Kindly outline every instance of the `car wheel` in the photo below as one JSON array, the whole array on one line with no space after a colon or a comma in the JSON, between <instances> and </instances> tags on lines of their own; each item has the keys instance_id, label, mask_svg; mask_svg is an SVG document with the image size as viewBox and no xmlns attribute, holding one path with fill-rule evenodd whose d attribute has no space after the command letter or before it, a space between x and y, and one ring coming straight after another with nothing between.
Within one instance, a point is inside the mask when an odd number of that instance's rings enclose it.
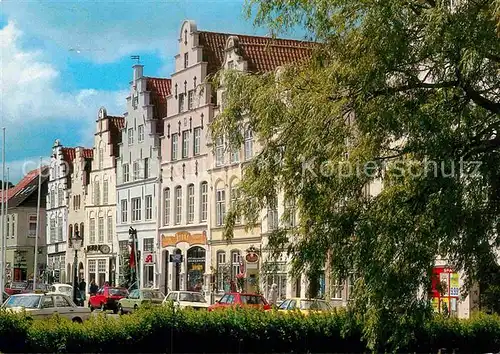
<instances>
[{"instance_id":1,"label":"car wheel","mask_svg":"<svg viewBox=\"0 0 500 354\"><path fill-rule=\"evenodd\" d=\"M93 312L95 309L89 302L88 306L91 312Z\"/></svg>"},{"instance_id":2,"label":"car wheel","mask_svg":"<svg viewBox=\"0 0 500 354\"><path fill-rule=\"evenodd\" d=\"M72 322L77 323L81 323L83 322L81 318L77 317L76 317L72 319Z\"/></svg>"},{"instance_id":3,"label":"car wheel","mask_svg":"<svg viewBox=\"0 0 500 354\"><path fill-rule=\"evenodd\" d=\"M138 309L138 305L136 305L138 304L134 305L134 311L137 311Z\"/></svg>"}]
</instances>

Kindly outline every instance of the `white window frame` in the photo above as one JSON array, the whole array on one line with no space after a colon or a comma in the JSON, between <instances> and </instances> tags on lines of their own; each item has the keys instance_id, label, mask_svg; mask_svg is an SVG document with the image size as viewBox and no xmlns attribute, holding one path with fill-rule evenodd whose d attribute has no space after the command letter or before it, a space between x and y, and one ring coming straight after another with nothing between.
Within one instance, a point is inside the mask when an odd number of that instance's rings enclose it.
<instances>
[{"instance_id":1,"label":"white window frame","mask_svg":"<svg viewBox=\"0 0 500 354\"><path fill-rule=\"evenodd\" d=\"M128 200L126 199L122 199L121 202L121 223L127 223L128 221Z\"/></svg>"},{"instance_id":2,"label":"white window frame","mask_svg":"<svg viewBox=\"0 0 500 354\"><path fill-rule=\"evenodd\" d=\"M103 168L104 152L102 148L99 148L98 156L98 160L99 160L98 164L100 171Z\"/></svg>"},{"instance_id":3,"label":"white window frame","mask_svg":"<svg viewBox=\"0 0 500 354\"><path fill-rule=\"evenodd\" d=\"M126 163L122 165L123 181L125 183L130 181L130 176L129 165L130 164Z\"/></svg>"},{"instance_id":4,"label":"white window frame","mask_svg":"<svg viewBox=\"0 0 500 354\"><path fill-rule=\"evenodd\" d=\"M107 239L108 243L112 243L113 241L113 232L114 234L113 225L113 219L112 215L108 215L107 218Z\"/></svg>"},{"instance_id":5,"label":"white window frame","mask_svg":"<svg viewBox=\"0 0 500 354\"><path fill-rule=\"evenodd\" d=\"M182 158L187 158L189 155L189 130L186 130L182 132Z\"/></svg>"},{"instance_id":6,"label":"white window frame","mask_svg":"<svg viewBox=\"0 0 500 354\"><path fill-rule=\"evenodd\" d=\"M145 220L152 220L153 218L153 205L152 195L146 195L145 198Z\"/></svg>"},{"instance_id":7,"label":"white window frame","mask_svg":"<svg viewBox=\"0 0 500 354\"><path fill-rule=\"evenodd\" d=\"M107 205L108 203L108 181L106 178L103 182L103 205Z\"/></svg>"},{"instance_id":8,"label":"white window frame","mask_svg":"<svg viewBox=\"0 0 500 354\"><path fill-rule=\"evenodd\" d=\"M143 142L144 140L145 131L144 127L145 128L143 124L139 125L138 126L138 142Z\"/></svg>"},{"instance_id":9,"label":"white window frame","mask_svg":"<svg viewBox=\"0 0 500 354\"><path fill-rule=\"evenodd\" d=\"M215 160L216 167L218 167L224 165L224 139L221 137L220 137L216 139L215 154Z\"/></svg>"},{"instance_id":10,"label":"white window frame","mask_svg":"<svg viewBox=\"0 0 500 354\"><path fill-rule=\"evenodd\" d=\"M133 180L136 181L140 179L140 165L138 161L135 161L133 164Z\"/></svg>"},{"instance_id":11,"label":"white window frame","mask_svg":"<svg viewBox=\"0 0 500 354\"><path fill-rule=\"evenodd\" d=\"M141 197L131 198L132 210L132 222L142 221L141 220Z\"/></svg>"},{"instance_id":12,"label":"white window frame","mask_svg":"<svg viewBox=\"0 0 500 354\"><path fill-rule=\"evenodd\" d=\"M170 188L165 188L163 194L164 192L164 224L165 226L170 224L171 210L171 195Z\"/></svg>"},{"instance_id":13,"label":"white window frame","mask_svg":"<svg viewBox=\"0 0 500 354\"><path fill-rule=\"evenodd\" d=\"M100 244L104 243L104 216L100 216L98 219L98 244Z\"/></svg>"},{"instance_id":14,"label":"white window frame","mask_svg":"<svg viewBox=\"0 0 500 354\"><path fill-rule=\"evenodd\" d=\"M178 96L178 107L179 113L181 113L185 111L185 94L183 93L179 93Z\"/></svg>"},{"instance_id":15,"label":"white window frame","mask_svg":"<svg viewBox=\"0 0 500 354\"><path fill-rule=\"evenodd\" d=\"M133 128L129 128L127 132L128 134L128 145L133 145L134 141L134 139Z\"/></svg>"},{"instance_id":16,"label":"white window frame","mask_svg":"<svg viewBox=\"0 0 500 354\"><path fill-rule=\"evenodd\" d=\"M201 128L197 127L199 128L194 128L193 141L193 155L196 156L200 154L201 152Z\"/></svg>"},{"instance_id":17,"label":"white window frame","mask_svg":"<svg viewBox=\"0 0 500 354\"><path fill-rule=\"evenodd\" d=\"M208 217L208 183L206 182L202 182L200 186L200 221L203 222L207 221Z\"/></svg>"},{"instance_id":18,"label":"white window frame","mask_svg":"<svg viewBox=\"0 0 500 354\"><path fill-rule=\"evenodd\" d=\"M191 184L187 186L187 223L189 224L194 222L195 208L195 188L194 184Z\"/></svg>"},{"instance_id":19,"label":"white window frame","mask_svg":"<svg viewBox=\"0 0 500 354\"><path fill-rule=\"evenodd\" d=\"M221 188L216 190L216 225L219 226L223 226L224 224L226 211L225 206L225 188Z\"/></svg>"},{"instance_id":20,"label":"white window frame","mask_svg":"<svg viewBox=\"0 0 500 354\"><path fill-rule=\"evenodd\" d=\"M89 243L91 244L95 244L96 242L96 223L95 218L90 218L89 225Z\"/></svg>"},{"instance_id":21,"label":"white window frame","mask_svg":"<svg viewBox=\"0 0 500 354\"><path fill-rule=\"evenodd\" d=\"M188 91L188 110L192 110L194 107L194 96L195 90L193 89Z\"/></svg>"},{"instance_id":22,"label":"white window frame","mask_svg":"<svg viewBox=\"0 0 500 354\"><path fill-rule=\"evenodd\" d=\"M251 129L249 128L248 127L245 131L244 140L244 157L245 161L251 159L253 156L253 133Z\"/></svg>"},{"instance_id":23,"label":"white window frame","mask_svg":"<svg viewBox=\"0 0 500 354\"><path fill-rule=\"evenodd\" d=\"M178 225L182 223L182 187L178 185L175 189L175 224Z\"/></svg>"},{"instance_id":24,"label":"white window frame","mask_svg":"<svg viewBox=\"0 0 500 354\"><path fill-rule=\"evenodd\" d=\"M171 149L171 160L173 161L178 160L179 156L178 145L179 137L178 133L175 133L171 135L172 139L171 144L172 144Z\"/></svg>"}]
</instances>

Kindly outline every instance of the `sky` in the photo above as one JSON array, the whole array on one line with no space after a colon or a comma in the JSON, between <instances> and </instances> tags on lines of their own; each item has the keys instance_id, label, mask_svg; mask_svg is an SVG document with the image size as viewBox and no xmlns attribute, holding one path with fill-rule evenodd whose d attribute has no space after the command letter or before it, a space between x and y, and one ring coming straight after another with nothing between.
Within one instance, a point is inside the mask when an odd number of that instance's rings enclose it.
<instances>
[{"instance_id":1,"label":"sky","mask_svg":"<svg viewBox=\"0 0 500 354\"><path fill-rule=\"evenodd\" d=\"M265 35L269 32L264 28L256 28L243 14L244 0L100 0L0 0L0 125L6 130L6 164L10 171L9 180L16 184L28 171L37 167L42 156L44 163L49 161L52 145L57 138L65 146L79 146L92 147L95 122L99 108L105 106L109 115L123 115L134 63L130 56L138 54L146 76L169 77L173 70L173 59L177 51L177 40L182 22L186 19L194 20L200 30Z\"/></svg>"}]
</instances>

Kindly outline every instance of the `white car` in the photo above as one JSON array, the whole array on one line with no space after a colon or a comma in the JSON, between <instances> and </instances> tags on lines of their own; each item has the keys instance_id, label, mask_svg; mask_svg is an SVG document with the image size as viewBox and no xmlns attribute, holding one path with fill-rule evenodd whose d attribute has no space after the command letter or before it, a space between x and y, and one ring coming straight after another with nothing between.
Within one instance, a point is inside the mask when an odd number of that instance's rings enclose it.
<instances>
[{"instance_id":1,"label":"white car","mask_svg":"<svg viewBox=\"0 0 500 354\"><path fill-rule=\"evenodd\" d=\"M46 294L27 293L13 295L7 299L1 307L14 312L20 312L24 311L35 319L52 317L51 316L56 313L63 317L67 318L72 321L80 323L90 318L91 313L90 309L83 307L79 307L74 304L70 297L63 294L54 294L56 293Z\"/></svg>"},{"instance_id":2,"label":"white car","mask_svg":"<svg viewBox=\"0 0 500 354\"><path fill-rule=\"evenodd\" d=\"M65 284L54 284L50 286L50 292L52 293L56 293L63 294L71 298L73 297L73 288L71 285Z\"/></svg>"},{"instance_id":3,"label":"white car","mask_svg":"<svg viewBox=\"0 0 500 354\"><path fill-rule=\"evenodd\" d=\"M184 291L172 291L167 295L163 301L164 306L170 302L173 302L174 306L181 309L190 308L197 310L206 309L210 306L207 302L205 298L202 293L198 292Z\"/></svg>"}]
</instances>

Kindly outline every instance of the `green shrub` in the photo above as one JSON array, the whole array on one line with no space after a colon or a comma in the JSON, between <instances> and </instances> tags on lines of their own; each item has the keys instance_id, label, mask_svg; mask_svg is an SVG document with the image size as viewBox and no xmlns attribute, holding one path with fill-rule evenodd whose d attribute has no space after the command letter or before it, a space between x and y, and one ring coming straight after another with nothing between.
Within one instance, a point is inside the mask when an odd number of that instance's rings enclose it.
<instances>
[{"instance_id":1,"label":"green shrub","mask_svg":"<svg viewBox=\"0 0 500 354\"><path fill-rule=\"evenodd\" d=\"M349 318L349 314L342 309L329 314L312 314L306 317L300 313L265 312L242 309L212 312L188 310L178 311L165 307L140 310L133 314L113 318L97 316L81 324L57 317L45 320L33 320L24 314L13 314L0 311L0 352L75 353L124 352L145 353L222 353L249 352L253 353L302 352L316 353L367 352L366 344L362 339L362 326ZM440 348L458 352L498 352L500 348L500 316L476 315L467 320L436 318L424 327L416 329L412 336L413 340L403 352L438 352ZM391 350L388 346L378 351Z\"/></svg>"}]
</instances>

